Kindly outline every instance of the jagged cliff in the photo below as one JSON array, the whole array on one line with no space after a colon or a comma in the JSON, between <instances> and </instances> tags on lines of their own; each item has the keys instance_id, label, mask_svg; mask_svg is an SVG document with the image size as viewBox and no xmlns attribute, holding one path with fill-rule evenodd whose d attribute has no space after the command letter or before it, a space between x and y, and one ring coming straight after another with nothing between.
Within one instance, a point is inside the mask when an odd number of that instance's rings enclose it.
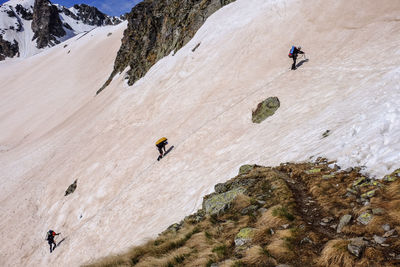
<instances>
[{"instance_id":1,"label":"jagged cliff","mask_svg":"<svg viewBox=\"0 0 400 267\"><path fill-rule=\"evenodd\" d=\"M114 69L107 81L97 92L98 95L111 81L116 74L122 72L125 68L129 66L128 77L128 84L131 85L136 81L145 75L148 70L159 60L173 51L177 51L189 41L203 24L207 18L220 8L234 1L235 0L191 0L181 1L177 0L169 1L164 1L145 0L134 7L127 17L128 22L128 26L124 33L121 46L114 64Z\"/></svg>"},{"instance_id":2,"label":"jagged cliff","mask_svg":"<svg viewBox=\"0 0 400 267\"><path fill-rule=\"evenodd\" d=\"M38 48L43 48L49 45L53 46L54 45L60 42L56 37L63 37L66 33L63 28L63 24L59 16L57 7L53 5L47 0L35 0L33 11L32 29L34 33L33 40L36 40Z\"/></svg>"}]
</instances>

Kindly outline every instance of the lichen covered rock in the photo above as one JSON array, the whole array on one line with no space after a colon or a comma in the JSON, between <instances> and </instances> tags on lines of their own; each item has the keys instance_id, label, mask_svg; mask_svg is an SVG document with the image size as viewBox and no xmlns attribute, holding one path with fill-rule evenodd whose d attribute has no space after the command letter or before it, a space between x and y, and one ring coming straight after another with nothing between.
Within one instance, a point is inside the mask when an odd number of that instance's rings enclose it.
<instances>
[{"instance_id":1,"label":"lichen covered rock","mask_svg":"<svg viewBox=\"0 0 400 267\"><path fill-rule=\"evenodd\" d=\"M213 194L209 195L209 198L205 199L203 202L203 208L207 214L218 214L229 208L233 200L240 194L245 192L245 188L239 187L231 190L227 192L219 194Z\"/></svg>"},{"instance_id":2,"label":"lichen covered rock","mask_svg":"<svg viewBox=\"0 0 400 267\"><path fill-rule=\"evenodd\" d=\"M280 102L278 98L276 97L270 97L258 104L257 108L252 113L252 122L255 123L260 123L266 119L267 118L273 115L280 106Z\"/></svg>"},{"instance_id":3,"label":"lichen covered rock","mask_svg":"<svg viewBox=\"0 0 400 267\"><path fill-rule=\"evenodd\" d=\"M253 238L255 233L255 230L256 229L247 227L240 230L238 234L236 236L234 240L235 244L235 246L242 246L250 242Z\"/></svg>"}]
</instances>

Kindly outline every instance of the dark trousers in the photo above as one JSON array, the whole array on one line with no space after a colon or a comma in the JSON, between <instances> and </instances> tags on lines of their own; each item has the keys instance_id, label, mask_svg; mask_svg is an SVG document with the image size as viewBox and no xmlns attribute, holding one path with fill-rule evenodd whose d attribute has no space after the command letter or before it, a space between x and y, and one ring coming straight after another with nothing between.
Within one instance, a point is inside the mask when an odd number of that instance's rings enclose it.
<instances>
[{"instance_id":1,"label":"dark trousers","mask_svg":"<svg viewBox=\"0 0 400 267\"><path fill-rule=\"evenodd\" d=\"M55 244L54 240L48 240L48 243L50 247L50 253L52 253L52 252L56 247L56 242ZM54 244L54 248L53 246Z\"/></svg>"},{"instance_id":2,"label":"dark trousers","mask_svg":"<svg viewBox=\"0 0 400 267\"><path fill-rule=\"evenodd\" d=\"M157 145L158 150L161 156L163 155L163 149L165 153L166 151L165 146L167 145L164 143L160 143L162 144Z\"/></svg>"},{"instance_id":3,"label":"dark trousers","mask_svg":"<svg viewBox=\"0 0 400 267\"><path fill-rule=\"evenodd\" d=\"M293 56L293 63L291 69L294 70L296 69L296 65L297 55L295 56Z\"/></svg>"}]
</instances>

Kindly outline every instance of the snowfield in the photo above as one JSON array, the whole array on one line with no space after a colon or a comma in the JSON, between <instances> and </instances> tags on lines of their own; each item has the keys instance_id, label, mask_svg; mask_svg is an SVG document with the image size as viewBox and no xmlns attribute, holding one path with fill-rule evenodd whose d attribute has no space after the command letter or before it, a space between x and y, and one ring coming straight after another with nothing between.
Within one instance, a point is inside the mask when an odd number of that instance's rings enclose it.
<instances>
[{"instance_id":1,"label":"snowfield","mask_svg":"<svg viewBox=\"0 0 400 267\"><path fill-rule=\"evenodd\" d=\"M162 59L135 85L127 87L123 72L99 95L94 95L110 74L126 24L95 29L81 38L76 36L59 45L32 57L0 62L0 237L0 266L76 266L141 243L199 208L204 195L212 191L214 185L235 176L240 166L247 163L270 166L289 161L303 161L321 156L338 161L339 166L365 166L365 172L378 178L400 167L400 4L399 0L365 1L325 0L238 0L212 15L189 43L175 54ZM271 96L279 97L281 105L275 114L260 124L251 123L251 113L259 102ZM291 61L286 55L293 44L302 46L308 59L295 71L290 71ZM168 137L170 145L175 147L167 157L158 162L154 142L162 136ZM51 255L44 237L49 228L62 233L58 240L65 239ZM64 191L77 178L77 191L64 198ZM330 130L330 136L321 138L325 130ZM194 53L193 48L200 43Z\"/></svg>"}]
</instances>

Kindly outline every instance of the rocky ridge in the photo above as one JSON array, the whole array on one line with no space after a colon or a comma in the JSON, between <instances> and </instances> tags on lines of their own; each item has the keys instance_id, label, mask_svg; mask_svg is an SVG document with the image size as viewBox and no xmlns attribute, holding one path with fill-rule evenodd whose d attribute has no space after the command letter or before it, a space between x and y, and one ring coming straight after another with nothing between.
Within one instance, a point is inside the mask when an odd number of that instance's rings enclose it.
<instances>
[{"instance_id":1,"label":"rocky ridge","mask_svg":"<svg viewBox=\"0 0 400 267\"><path fill-rule=\"evenodd\" d=\"M244 165L235 178L215 186L215 192L204 197L202 209L178 223L172 225L157 238L122 255L109 257L89 266L238 266L391 266L400 264L400 242L398 236L400 229L400 197L398 193L400 189L400 168L378 181L361 172L363 168L357 167L343 170L333 162L319 158L315 162L303 163L286 163L276 167L265 167L254 165Z\"/></svg>"},{"instance_id":2,"label":"rocky ridge","mask_svg":"<svg viewBox=\"0 0 400 267\"><path fill-rule=\"evenodd\" d=\"M126 67L130 68L127 73L128 84L131 85L146 74L147 71L160 59L174 51L175 52L185 45L195 34L199 28L203 25L207 18L220 8L234 1L235 0L196 0L180 1L178 0L166 1L145 0L134 7L131 12L127 15L128 25L124 33L121 47L117 55L114 65L114 69L110 76L103 86L97 92L97 94L107 87L117 73L124 71Z\"/></svg>"},{"instance_id":3,"label":"rocky ridge","mask_svg":"<svg viewBox=\"0 0 400 267\"><path fill-rule=\"evenodd\" d=\"M34 46L37 50L53 46L84 31L88 31L98 26L113 25L120 23L122 20L118 17L110 17L101 12L96 8L83 4L68 8L58 5L54 5L48 0L25 0L16 5L12 2L7 2L0 6L0 60L24 54L19 50L23 49L32 50L28 47L22 47L32 42L31 46Z\"/></svg>"}]
</instances>

